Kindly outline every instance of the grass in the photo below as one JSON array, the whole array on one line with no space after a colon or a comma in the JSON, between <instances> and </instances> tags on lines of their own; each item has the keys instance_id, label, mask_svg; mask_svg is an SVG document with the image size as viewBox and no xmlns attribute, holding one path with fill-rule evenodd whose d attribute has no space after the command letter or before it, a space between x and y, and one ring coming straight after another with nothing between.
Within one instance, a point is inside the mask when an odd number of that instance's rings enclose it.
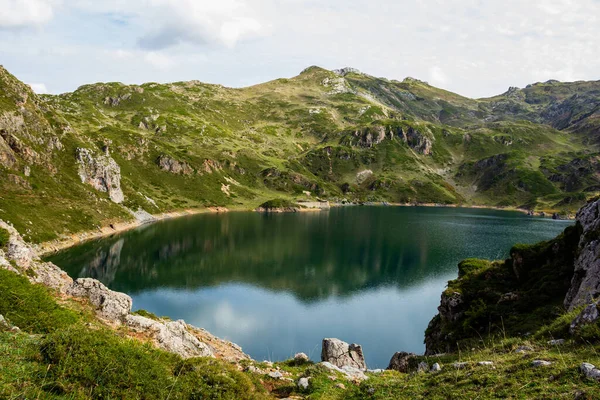
<instances>
[{"instance_id":1,"label":"grass","mask_svg":"<svg viewBox=\"0 0 600 400\"><path fill-rule=\"evenodd\" d=\"M7 248L10 237L10 235L8 231L2 228L0 228L0 249L5 249Z\"/></svg>"},{"instance_id":2,"label":"grass","mask_svg":"<svg viewBox=\"0 0 600 400\"><path fill-rule=\"evenodd\" d=\"M21 332L0 332L0 398L66 398L70 399L99 398L144 399L166 398L181 399L256 399L266 398L265 389L250 375L239 372L233 365L214 359L199 359L182 360L179 356L156 349L151 345L124 336L122 332L111 330L94 319L89 308L77 303L63 302L59 304L54 294L47 288L29 283L25 278L9 271L0 269L0 312L13 324L20 328Z\"/></svg>"}]
</instances>

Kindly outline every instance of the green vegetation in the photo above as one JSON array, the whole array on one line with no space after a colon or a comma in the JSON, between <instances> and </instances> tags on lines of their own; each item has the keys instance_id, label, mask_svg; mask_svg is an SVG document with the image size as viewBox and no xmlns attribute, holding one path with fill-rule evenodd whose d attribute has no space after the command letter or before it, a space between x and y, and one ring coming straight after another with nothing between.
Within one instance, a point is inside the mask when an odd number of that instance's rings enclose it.
<instances>
[{"instance_id":1,"label":"green vegetation","mask_svg":"<svg viewBox=\"0 0 600 400\"><path fill-rule=\"evenodd\" d=\"M129 210L153 213L216 206L251 209L270 199L317 197L337 201L374 201L504 206L570 214L600 190L597 121L590 107L597 102L599 82L551 83L537 84L488 99L469 99L431 86L415 79L390 81L354 72L342 75L313 66L292 79L281 79L242 89L234 89L192 81L163 84L124 85L119 83L101 83L82 86L72 93L38 96L4 69L0 69L0 183L0 219L9 221L32 242L41 242L132 218ZM78 147L89 149L97 160L105 150L120 168L120 184L126 200L121 204L111 202L107 193L82 182L76 155ZM358 175L367 169L372 175Z\"/></svg>"},{"instance_id":2,"label":"green vegetation","mask_svg":"<svg viewBox=\"0 0 600 400\"><path fill-rule=\"evenodd\" d=\"M162 398L185 399L256 399L265 397L265 391L250 375L239 372L233 365L214 359L197 359L183 360L178 356L158 350L149 345L123 336L98 323L93 317L90 310L77 303L58 304L52 292L45 287L30 284L24 277L0 268L0 312L14 325L20 327L20 332L0 332L0 398L66 398L71 399L96 398L149 399Z\"/></svg>"},{"instance_id":3,"label":"green vegetation","mask_svg":"<svg viewBox=\"0 0 600 400\"><path fill-rule=\"evenodd\" d=\"M563 312L562 302L570 286L573 269L573 261L581 233L579 226L571 226L555 239L533 245L516 245L510 250L511 258L505 261L489 261L473 259L464 260L459 265L459 278L449 282L443 297L459 299L456 306L444 311L446 318L436 317L426 332L426 344L429 352L441 352L463 348L469 348L488 335L506 335L512 337L535 334L539 332L551 332L558 333L564 326L559 329L556 321L564 321L559 317Z\"/></svg>"},{"instance_id":4,"label":"green vegetation","mask_svg":"<svg viewBox=\"0 0 600 400\"><path fill-rule=\"evenodd\" d=\"M9 238L10 240L10 235L8 231L2 228L0 228L0 249L4 249L8 246Z\"/></svg>"},{"instance_id":5,"label":"green vegetation","mask_svg":"<svg viewBox=\"0 0 600 400\"><path fill-rule=\"evenodd\" d=\"M59 306L46 287L31 284L26 278L4 269L0 269L0 303L0 314L24 331L32 333L47 333L63 329L75 323L80 317L73 311Z\"/></svg>"},{"instance_id":6,"label":"green vegetation","mask_svg":"<svg viewBox=\"0 0 600 400\"><path fill-rule=\"evenodd\" d=\"M275 199L269 200L261 204L259 207L260 208L267 210L280 209L284 209L299 208L299 205L293 202L286 199L284 199L278 198L280 199Z\"/></svg>"}]
</instances>

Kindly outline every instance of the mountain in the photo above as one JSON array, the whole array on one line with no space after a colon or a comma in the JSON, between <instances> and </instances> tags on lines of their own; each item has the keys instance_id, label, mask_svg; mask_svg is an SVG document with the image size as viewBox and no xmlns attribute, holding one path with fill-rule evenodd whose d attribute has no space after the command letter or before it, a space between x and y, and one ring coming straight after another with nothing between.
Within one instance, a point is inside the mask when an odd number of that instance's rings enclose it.
<instances>
[{"instance_id":1,"label":"mountain","mask_svg":"<svg viewBox=\"0 0 600 400\"><path fill-rule=\"evenodd\" d=\"M565 83L553 81L534 84L522 89L510 88L505 94L485 99L470 99L410 78L400 81L373 77L351 68L331 71L311 66L295 77L237 89L193 81L158 84L126 85L119 83L99 83L82 86L72 93L39 96L0 66L0 218L9 221L32 242L40 242L134 217L131 212L144 211L154 214L173 210L219 206L248 209L274 198L324 198L333 200L455 204L518 207L539 211L571 213L600 190L598 147L600 142L600 81Z\"/></svg>"}]
</instances>

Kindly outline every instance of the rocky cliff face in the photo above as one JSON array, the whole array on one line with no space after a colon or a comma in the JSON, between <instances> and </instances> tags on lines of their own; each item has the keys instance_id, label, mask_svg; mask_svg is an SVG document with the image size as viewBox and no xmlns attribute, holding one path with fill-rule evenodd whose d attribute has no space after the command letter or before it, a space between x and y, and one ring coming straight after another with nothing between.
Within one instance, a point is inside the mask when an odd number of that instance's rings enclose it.
<instances>
[{"instance_id":1,"label":"rocky cliff face","mask_svg":"<svg viewBox=\"0 0 600 400\"><path fill-rule=\"evenodd\" d=\"M100 155L95 155L91 150L84 148L78 148L76 151L76 156L79 167L79 174L82 183L87 183L99 191L103 192L107 192L111 200L116 203L122 203L124 200L124 195L121 188L120 182L121 178L120 167L112 157L107 153Z\"/></svg>"},{"instance_id":2,"label":"rocky cliff face","mask_svg":"<svg viewBox=\"0 0 600 400\"><path fill-rule=\"evenodd\" d=\"M188 175L193 174L194 170L188 163L181 161L176 160L166 155L160 155L156 162L161 170L175 174L179 174Z\"/></svg>"},{"instance_id":3,"label":"rocky cliff face","mask_svg":"<svg viewBox=\"0 0 600 400\"><path fill-rule=\"evenodd\" d=\"M574 271L571 286L565 298L564 303L565 307L570 310L583 305L589 304L600 295L600 199L589 203L580 210L577 215L577 223L581 225L582 231L578 246L577 257L574 262Z\"/></svg>"}]
</instances>

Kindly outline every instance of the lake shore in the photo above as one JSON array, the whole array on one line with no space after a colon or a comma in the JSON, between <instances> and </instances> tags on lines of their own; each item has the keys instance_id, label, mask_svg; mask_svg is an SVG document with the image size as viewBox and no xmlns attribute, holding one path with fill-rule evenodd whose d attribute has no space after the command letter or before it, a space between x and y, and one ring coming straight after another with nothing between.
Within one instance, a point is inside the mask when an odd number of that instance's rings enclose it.
<instances>
[{"instance_id":1,"label":"lake shore","mask_svg":"<svg viewBox=\"0 0 600 400\"><path fill-rule=\"evenodd\" d=\"M48 255L83 243L88 241L110 236L134 229L141 226L164 220L207 213L244 212L256 211L256 209L244 208L208 207L209 208L191 209L187 209L151 215L152 218L142 220L136 219L127 221L117 222L103 226L95 230L83 231L49 241L32 245L40 257ZM347 204L331 202L330 207L369 206L414 207L451 208L484 209L502 211L514 211L529 215L529 210L513 207L500 207L476 205L443 204L429 203L396 203L378 202L364 204L348 203ZM298 210L301 212L314 212L327 211L327 209L306 208ZM552 215L546 214L545 216L537 215L535 216L548 218ZM574 220L574 217L569 216L568 220Z\"/></svg>"}]
</instances>

